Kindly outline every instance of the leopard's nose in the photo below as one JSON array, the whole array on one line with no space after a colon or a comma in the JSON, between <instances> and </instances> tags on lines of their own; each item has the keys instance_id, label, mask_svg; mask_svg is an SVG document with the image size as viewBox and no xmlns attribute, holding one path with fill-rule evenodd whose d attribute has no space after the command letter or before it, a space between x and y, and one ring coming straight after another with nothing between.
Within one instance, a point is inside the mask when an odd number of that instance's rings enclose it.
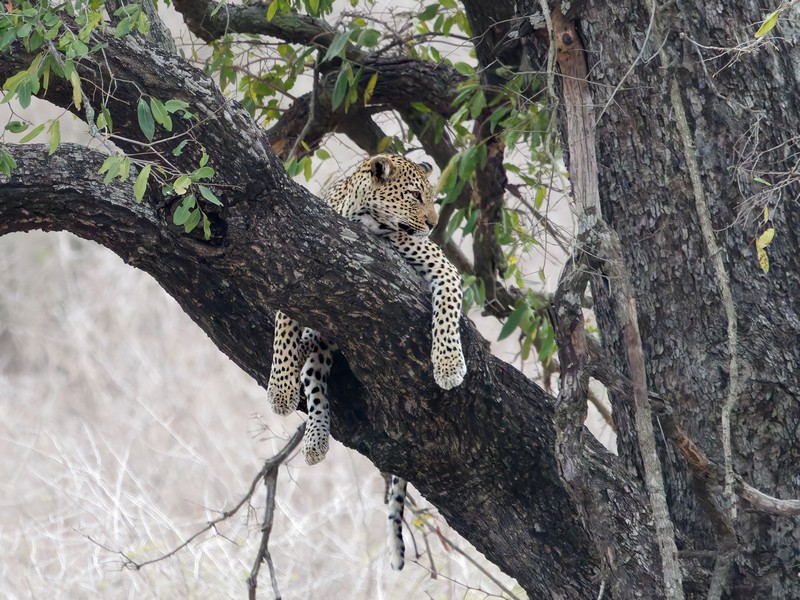
<instances>
[{"instance_id":1,"label":"leopard's nose","mask_svg":"<svg viewBox=\"0 0 800 600\"><path fill-rule=\"evenodd\" d=\"M438 216L434 207L432 205L426 213L425 218L426 222L432 230L434 226L435 227L438 222Z\"/></svg>"}]
</instances>

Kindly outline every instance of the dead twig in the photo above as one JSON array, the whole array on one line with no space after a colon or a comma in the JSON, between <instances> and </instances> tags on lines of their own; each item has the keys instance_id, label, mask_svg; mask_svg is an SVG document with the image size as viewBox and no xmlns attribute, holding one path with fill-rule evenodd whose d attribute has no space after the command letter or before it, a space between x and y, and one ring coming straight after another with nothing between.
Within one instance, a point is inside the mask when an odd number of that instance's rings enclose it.
<instances>
[{"instance_id":1,"label":"dead twig","mask_svg":"<svg viewBox=\"0 0 800 600\"><path fill-rule=\"evenodd\" d=\"M273 564L268 549L269 537L272 529L278 469L289 457L301 441L305 430L305 422L298 428L284 447L272 457L267 459L245 494L232 509L221 512L220 516L210 521L206 525L170 551L156 558L140 562L135 561L122 551L112 549L94 540L89 536L84 536L90 541L104 550L118 554L123 560L121 566L138 571L148 565L162 561L175 555L205 533L215 528L220 523L237 514L240 509L252 499L259 483L262 479L266 487L266 492L264 522L261 528L262 535L261 542L253 567L247 581L250 600L254 600L257 586L257 579L261 563L266 561L269 567L272 584L276 600L281 598L278 588Z\"/></svg>"}]
</instances>

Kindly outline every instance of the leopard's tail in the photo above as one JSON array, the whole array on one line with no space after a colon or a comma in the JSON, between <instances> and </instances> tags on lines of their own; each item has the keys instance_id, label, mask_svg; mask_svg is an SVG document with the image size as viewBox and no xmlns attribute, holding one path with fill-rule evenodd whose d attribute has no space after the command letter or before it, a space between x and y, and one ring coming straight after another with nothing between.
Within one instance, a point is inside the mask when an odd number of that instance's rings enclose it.
<instances>
[{"instance_id":1,"label":"leopard's tail","mask_svg":"<svg viewBox=\"0 0 800 600\"><path fill-rule=\"evenodd\" d=\"M404 560L405 548L402 531L403 527L403 515L406 496L407 481L397 476L392 475L391 480L387 488L386 503L388 504L388 543L391 555L391 565L394 570L401 570L404 565Z\"/></svg>"}]
</instances>

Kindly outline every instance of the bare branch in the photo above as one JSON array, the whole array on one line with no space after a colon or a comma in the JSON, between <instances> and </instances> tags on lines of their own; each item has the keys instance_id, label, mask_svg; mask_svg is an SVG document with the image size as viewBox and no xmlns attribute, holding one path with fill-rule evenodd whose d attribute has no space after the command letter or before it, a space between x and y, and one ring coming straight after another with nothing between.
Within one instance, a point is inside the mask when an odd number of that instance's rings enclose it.
<instances>
[{"instance_id":1,"label":"bare branch","mask_svg":"<svg viewBox=\"0 0 800 600\"><path fill-rule=\"evenodd\" d=\"M306 424L303 423L280 452L266 461L259 474L251 487L249 494L252 495L257 481L262 478L266 489L265 506L265 511L261 529L261 543L247 582L250 600L255 600L260 566L263 562L267 562L271 581L276 600L281 599L274 566L268 547L269 538L271 534L273 524L278 471L280 466L286 461L302 439Z\"/></svg>"},{"instance_id":2,"label":"bare branch","mask_svg":"<svg viewBox=\"0 0 800 600\"><path fill-rule=\"evenodd\" d=\"M296 431L284 447L274 456L266 461L245 494L233 508L220 512L220 516L208 522L205 527L197 531L173 549L155 558L140 562L132 559L123 552L118 550L113 550L87 536L88 539L100 547L122 557L122 567L139 570L149 565L160 562L175 555L188 546L199 537L211 530L215 530L217 525L236 515L241 508L252 499L259 482L263 479L267 488L265 519L262 528L262 540L254 568L248 580L251 598L255 598L255 589L257 584L258 566L263 559L268 556L267 545L272 525L272 519L274 511L274 494L278 469L286 460L302 439L305 428L305 422ZM277 587L270 558L270 569L276 596L280 598Z\"/></svg>"}]
</instances>

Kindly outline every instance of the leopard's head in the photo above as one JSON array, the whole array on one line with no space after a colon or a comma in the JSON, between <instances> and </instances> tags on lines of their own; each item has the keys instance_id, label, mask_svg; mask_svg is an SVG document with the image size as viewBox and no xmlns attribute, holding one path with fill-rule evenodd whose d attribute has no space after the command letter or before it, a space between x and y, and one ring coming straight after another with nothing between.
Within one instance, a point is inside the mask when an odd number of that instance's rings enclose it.
<instances>
[{"instance_id":1,"label":"leopard's head","mask_svg":"<svg viewBox=\"0 0 800 600\"><path fill-rule=\"evenodd\" d=\"M351 177L352 191L358 204L356 214L378 234L402 231L415 236L427 236L436 224L438 219L435 208L435 192L428 179L432 167L426 163L416 163L402 156L396 155L378 155L362 162Z\"/></svg>"}]
</instances>

